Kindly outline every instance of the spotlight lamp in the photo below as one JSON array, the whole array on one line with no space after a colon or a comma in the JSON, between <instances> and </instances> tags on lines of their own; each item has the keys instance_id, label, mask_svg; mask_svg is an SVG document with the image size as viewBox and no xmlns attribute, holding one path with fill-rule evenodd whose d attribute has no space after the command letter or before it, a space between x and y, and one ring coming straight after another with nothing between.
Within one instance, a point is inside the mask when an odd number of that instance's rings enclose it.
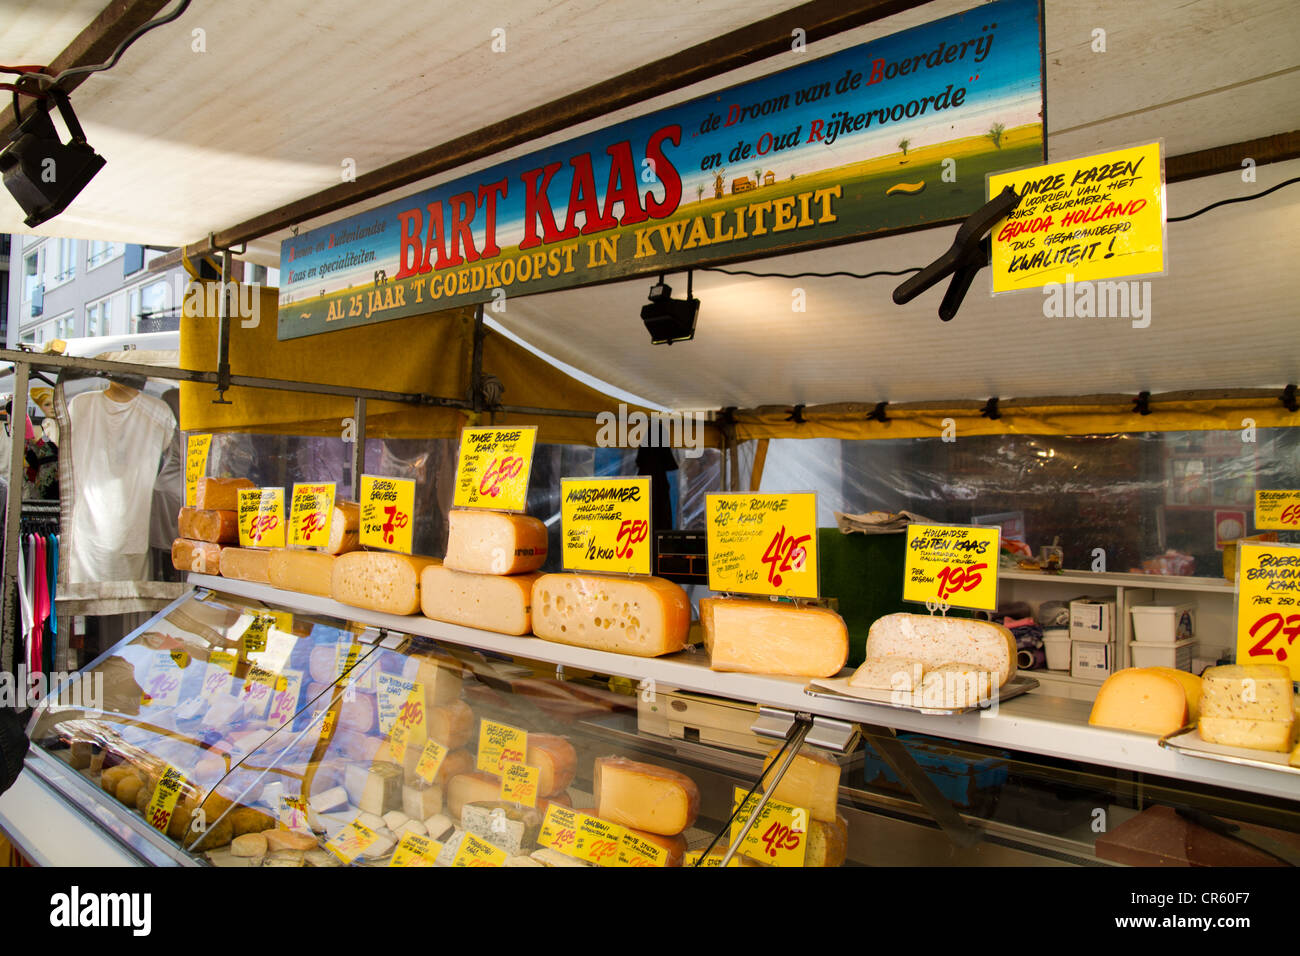
<instances>
[{"instance_id":1,"label":"spotlight lamp","mask_svg":"<svg viewBox=\"0 0 1300 956\"><path fill-rule=\"evenodd\" d=\"M0 170L5 186L26 214L25 225L35 227L62 213L105 164L105 160L88 144L66 94L58 89L50 89L11 135L11 141L0 154ZM69 143L62 144L49 112L50 100L57 106L71 136Z\"/></svg>"},{"instance_id":2,"label":"spotlight lamp","mask_svg":"<svg viewBox=\"0 0 1300 956\"><path fill-rule=\"evenodd\" d=\"M692 297L692 272L688 271L687 297L683 300L671 298L672 290L666 283L662 274L656 284L651 287L648 304L642 307L641 318L650 334L652 344L670 344L674 342L687 341L693 338L701 300Z\"/></svg>"}]
</instances>

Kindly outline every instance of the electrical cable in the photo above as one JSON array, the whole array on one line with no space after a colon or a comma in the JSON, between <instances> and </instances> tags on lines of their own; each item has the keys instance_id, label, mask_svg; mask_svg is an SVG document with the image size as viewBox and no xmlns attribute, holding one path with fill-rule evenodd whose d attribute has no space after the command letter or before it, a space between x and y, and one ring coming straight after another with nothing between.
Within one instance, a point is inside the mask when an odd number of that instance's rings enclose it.
<instances>
[{"instance_id":1,"label":"electrical cable","mask_svg":"<svg viewBox=\"0 0 1300 956\"><path fill-rule=\"evenodd\" d=\"M1300 177L1296 177L1277 184L1266 190L1248 196L1232 198L1221 200L1206 206L1201 209L1187 215L1166 218L1168 223L1187 221L1218 207L1229 204L1250 201L1261 198L1288 185L1300 182Z\"/></svg>"}]
</instances>

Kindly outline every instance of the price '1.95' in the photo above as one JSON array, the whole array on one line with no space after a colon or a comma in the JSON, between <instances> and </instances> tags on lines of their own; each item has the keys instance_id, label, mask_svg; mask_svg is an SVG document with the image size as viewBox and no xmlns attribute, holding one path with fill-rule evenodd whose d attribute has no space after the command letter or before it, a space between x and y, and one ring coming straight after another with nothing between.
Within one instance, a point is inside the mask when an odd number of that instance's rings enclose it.
<instances>
[{"instance_id":1,"label":"price '1.95'","mask_svg":"<svg viewBox=\"0 0 1300 956\"><path fill-rule=\"evenodd\" d=\"M987 567L987 562L964 566L960 565L952 566L947 566L940 571L938 576L939 590L939 597L944 598L960 591L969 591L979 586L982 581L982 576L979 572Z\"/></svg>"}]
</instances>

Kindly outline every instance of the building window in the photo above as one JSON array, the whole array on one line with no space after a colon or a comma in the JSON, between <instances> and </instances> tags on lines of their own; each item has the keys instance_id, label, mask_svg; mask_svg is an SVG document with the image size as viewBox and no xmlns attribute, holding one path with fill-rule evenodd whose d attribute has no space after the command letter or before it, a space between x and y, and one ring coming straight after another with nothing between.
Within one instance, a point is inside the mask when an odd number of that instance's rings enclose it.
<instances>
[{"instance_id":1,"label":"building window","mask_svg":"<svg viewBox=\"0 0 1300 956\"><path fill-rule=\"evenodd\" d=\"M112 260L122 255L124 250L124 244L97 240L91 240L89 244L89 250L86 269L91 270Z\"/></svg>"},{"instance_id":2,"label":"building window","mask_svg":"<svg viewBox=\"0 0 1300 956\"><path fill-rule=\"evenodd\" d=\"M23 301L31 301L34 297L36 288L42 284L42 266L43 248L39 248L24 256L23 283Z\"/></svg>"},{"instance_id":3,"label":"building window","mask_svg":"<svg viewBox=\"0 0 1300 956\"><path fill-rule=\"evenodd\" d=\"M111 299L105 299L98 302L87 305L86 310L86 336L112 335L111 320Z\"/></svg>"},{"instance_id":4,"label":"building window","mask_svg":"<svg viewBox=\"0 0 1300 956\"><path fill-rule=\"evenodd\" d=\"M53 338L64 339L64 340L75 337L76 326L75 319L75 313L69 312L43 327L51 330L50 336L42 341L48 341Z\"/></svg>"}]
</instances>

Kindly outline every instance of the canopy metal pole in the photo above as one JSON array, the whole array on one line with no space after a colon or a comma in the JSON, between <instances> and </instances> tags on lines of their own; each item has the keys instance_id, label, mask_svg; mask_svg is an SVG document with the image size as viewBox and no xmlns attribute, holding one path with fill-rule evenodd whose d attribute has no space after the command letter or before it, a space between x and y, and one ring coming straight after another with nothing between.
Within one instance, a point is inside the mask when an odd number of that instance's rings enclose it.
<instances>
[{"instance_id":1,"label":"canopy metal pole","mask_svg":"<svg viewBox=\"0 0 1300 956\"><path fill-rule=\"evenodd\" d=\"M352 470L352 499L359 502L361 498L361 479L365 466L366 422L367 398L358 396L355 400L354 407L354 420Z\"/></svg>"},{"instance_id":2,"label":"canopy metal pole","mask_svg":"<svg viewBox=\"0 0 1300 956\"><path fill-rule=\"evenodd\" d=\"M471 364L470 402L473 412L480 412L483 408L483 375L482 371L484 344L486 331L484 321L484 305L480 303L475 307Z\"/></svg>"},{"instance_id":3,"label":"canopy metal pole","mask_svg":"<svg viewBox=\"0 0 1300 956\"><path fill-rule=\"evenodd\" d=\"M15 651L18 564L25 455L25 432L26 410L29 376L29 365L16 361L14 368L13 397L10 416L11 456L8 465L9 484L7 496L3 567L4 589L0 613L4 614L2 643L0 647L0 669L16 674L18 662Z\"/></svg>"},{"instance_id":4,"label":"canopy metal pole","mask_svg":"<svg viewBox=\"0 0 1300 956\"><path fill-rule=\"evenodd\" d=\"M229 358L230 336L231 300L234 293L230 280L232 255L227 249L222 251L221 268L221 294L219 302L218 331L217 398L213 400L213 404L232 404L224 398L231 384L231 378Z\"/></svg>"}]
</instances>

